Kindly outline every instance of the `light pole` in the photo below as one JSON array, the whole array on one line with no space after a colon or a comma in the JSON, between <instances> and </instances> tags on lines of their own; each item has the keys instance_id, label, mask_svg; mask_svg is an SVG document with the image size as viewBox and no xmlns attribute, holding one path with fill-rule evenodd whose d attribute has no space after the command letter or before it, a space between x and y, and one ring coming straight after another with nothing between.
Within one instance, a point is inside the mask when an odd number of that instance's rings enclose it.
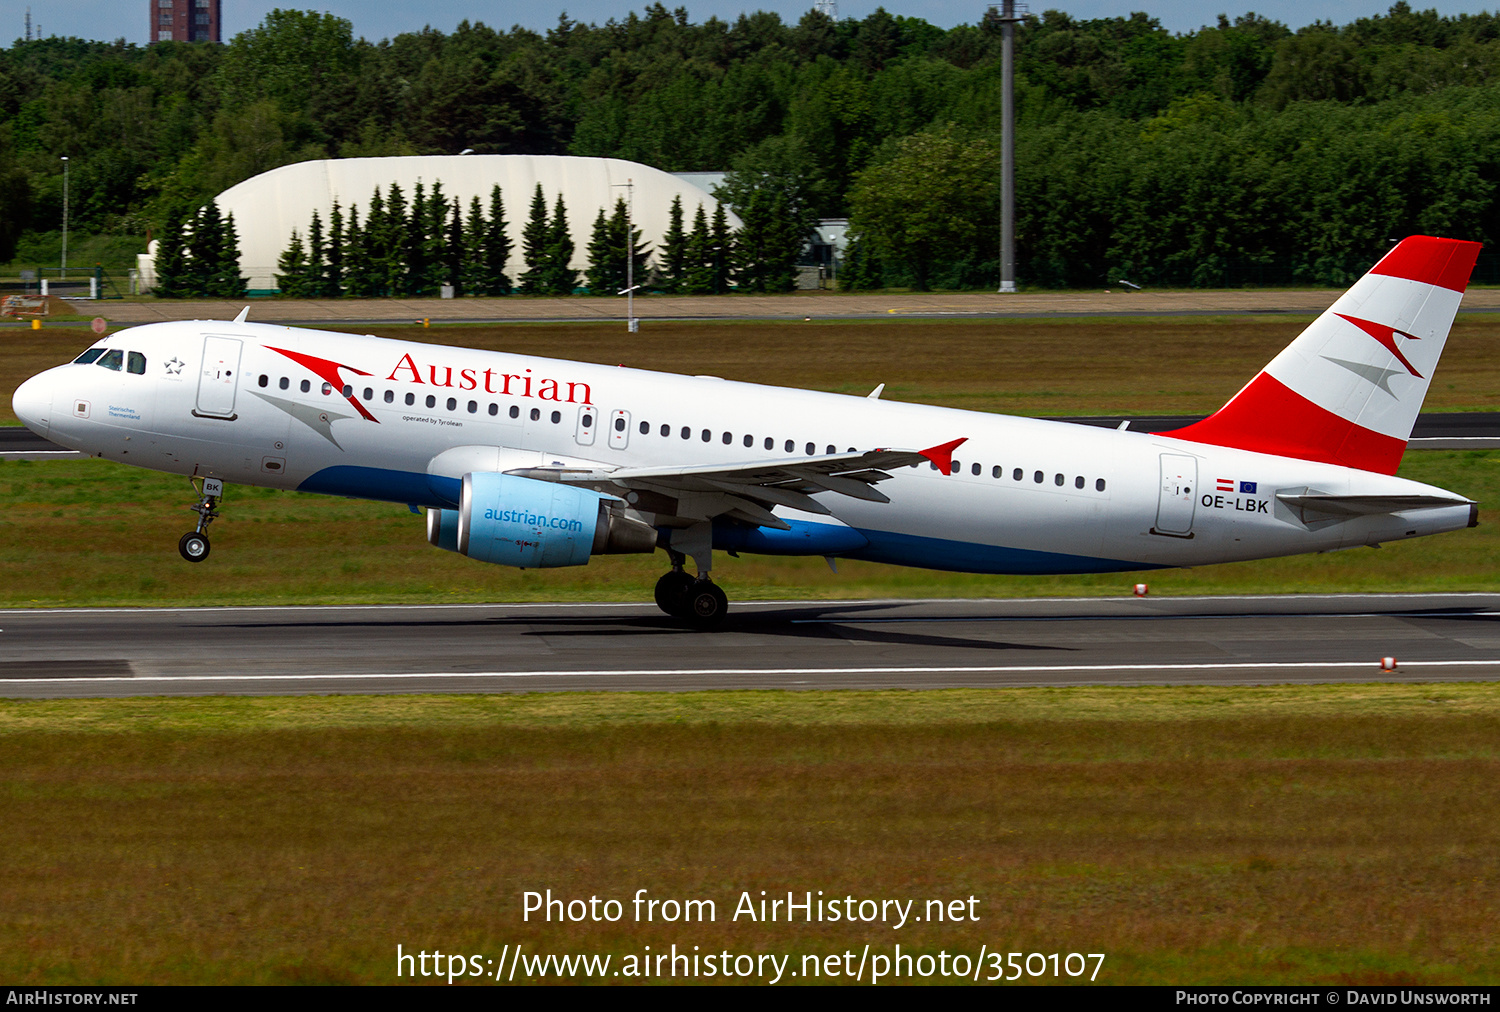
<instances>
[{"instance_id":1,"label":"light pole","mask_svg":"<svg viewBox=\"0 0 1500 1012\"><path fill-rule=\"evenodd\" d=\"M1002 36L1002 154L1001 207L1000 293L1016 293L1014 253L1014 151L1013 44L1015 24L1024 17L1026 6L1011 0L1004 0L999 17Z\"/></svg>"},{"instance_id":2,"label":"light pole","mask_svg":"<svg viewBox=\"0 0 1500 1012\"><path fill-rule=\"evenodd\" d=\"M633 313L633 293L636 287L633 280L633 262L634 258L633 237L633 179L628 178L626 184L613 184L613 186L622 186L627 189L625 243L626 265L627 270L626 287L623 293L627 296L627 332L632 333L638 332L638 323Z\"/></svg>"},{"instance_id":3,"label":"light pole","mask_svg":"<svg viewBox=\"0 0 1500 1012\"><path fill-rule=\"evenodd\" d=\"M69 156L60 156L64 166L65 178L63 216L61 266L61 277L66 279L69 206Z\"/></svg>"}]
</instances>

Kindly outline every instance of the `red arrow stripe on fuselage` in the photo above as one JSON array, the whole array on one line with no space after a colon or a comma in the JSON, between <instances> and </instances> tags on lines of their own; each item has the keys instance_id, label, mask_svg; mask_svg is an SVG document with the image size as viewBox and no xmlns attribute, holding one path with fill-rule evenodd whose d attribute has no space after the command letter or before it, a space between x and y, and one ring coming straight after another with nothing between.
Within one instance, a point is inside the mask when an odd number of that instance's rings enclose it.
<instances>
[{"instance_id":1,"label":"red arrow stripe on fuselage","mask_svg":"<svg viewBox=\"0 0 1500 1012\"><path fill-rule=\"evenodd\" d=\"M341 391L345 384L339 373L339 369L348 369L353 373L360 376L371 376L369 372L314 356L270 346L265 346L269 350L276 352L312 371L335 389ZM345 398L363 417L378 424L378 420L352 395Z\"/></svg>"}]
</instances>

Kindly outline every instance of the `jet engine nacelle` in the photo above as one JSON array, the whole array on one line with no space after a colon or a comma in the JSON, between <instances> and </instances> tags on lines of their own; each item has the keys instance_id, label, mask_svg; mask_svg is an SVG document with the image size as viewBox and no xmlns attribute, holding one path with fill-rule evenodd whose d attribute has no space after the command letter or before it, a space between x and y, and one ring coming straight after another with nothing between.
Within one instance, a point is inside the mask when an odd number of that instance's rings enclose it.
<instances>
[{"instance_id":1,"label":"jet engine nacelle","mask_svg":"<svg viewBox=\"0 0 1500 1012\"><path fill-rule=\"evenodd\" d=\"M524 568L546 568L586 564L592 554L649 553L656 547L656 530L645 523L625 516L611 508L612 499L596 492L567 485L504 474L477 472L464 475L459 510L427 510L428 539L431 544L481 561Z\"/></svg>"}]
</instances>

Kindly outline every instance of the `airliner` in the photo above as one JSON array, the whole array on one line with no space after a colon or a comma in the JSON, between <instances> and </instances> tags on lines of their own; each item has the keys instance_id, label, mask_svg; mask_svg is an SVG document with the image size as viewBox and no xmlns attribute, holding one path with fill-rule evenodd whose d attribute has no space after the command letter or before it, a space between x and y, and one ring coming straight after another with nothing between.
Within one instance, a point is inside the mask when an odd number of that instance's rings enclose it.
<instances>
[{"instance_id":1,"label":"airliner","mask_svg":"<svg viewBox=\"0 0 1500 1012\"><path fill-rule=\"evenodd\" d=\"M1477 504L1453 492L1394 477L1478 255L1478 243L1414 235L1398 244L1215 414L1181 429L1146 433L881 400L881 387L861 397L247 322L248 309L232 321L159 323L121 330L98 341L73 361L26 380L13 395L14 412L28 427L59 444L109 460L190 477L199 523L178 542L184 560L204 562L228 484L254 485L407 504L424 515L430 544L481 562L525 568L583 565L596 554L665 552L671 567L654 589L661 610L700 629L722 622L728 599L711 577L714 552L821 556L972 573L1057 574L1149 570L1372 546L1476 525Z\"/></svg>"}]
</instances>

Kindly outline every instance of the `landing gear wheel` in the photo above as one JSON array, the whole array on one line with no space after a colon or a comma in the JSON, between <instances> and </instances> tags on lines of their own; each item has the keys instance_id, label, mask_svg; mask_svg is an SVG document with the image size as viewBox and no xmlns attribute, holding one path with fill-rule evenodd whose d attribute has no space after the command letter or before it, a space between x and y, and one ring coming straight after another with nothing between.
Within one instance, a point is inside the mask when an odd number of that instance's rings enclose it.
<instances>
[{"instance_id":1,"label":"landing gear wheel","mask_svg":"<svg viewBox=\"0 0 1500 1012\"><path fill-rule=\"evenodd\" d=\"M658 581L655 588L655 602L661 610L672 617L683 618L688 616L687 593L695 582L694 578L681 570L672 570L662 576Z\"/></svg>"},{"instance_id":2,"label":"landing gear wheel","mask_svg":"<svg viewBox=\"0 0 1500 1012\"><path fill-rule=\"evenodd\" d=\"M183 535L179 542L179 551L183 558L190 562L200 562L207 558L211 549L210 541L206 534L194 531Z\"/></svg>"},{"instance_id":3,"label":"landing gear wheel","mask_svg":"<svg viewBox=\"0 0 1500 1012\"><path fill-rule=\"evenodd\" d=\"M702 579L694 582L686 593L687 617L697 629L710 629L718 626L724 619L728 608L727 596L717 585L706 579Z\"/></svg>"}]
</instances>

